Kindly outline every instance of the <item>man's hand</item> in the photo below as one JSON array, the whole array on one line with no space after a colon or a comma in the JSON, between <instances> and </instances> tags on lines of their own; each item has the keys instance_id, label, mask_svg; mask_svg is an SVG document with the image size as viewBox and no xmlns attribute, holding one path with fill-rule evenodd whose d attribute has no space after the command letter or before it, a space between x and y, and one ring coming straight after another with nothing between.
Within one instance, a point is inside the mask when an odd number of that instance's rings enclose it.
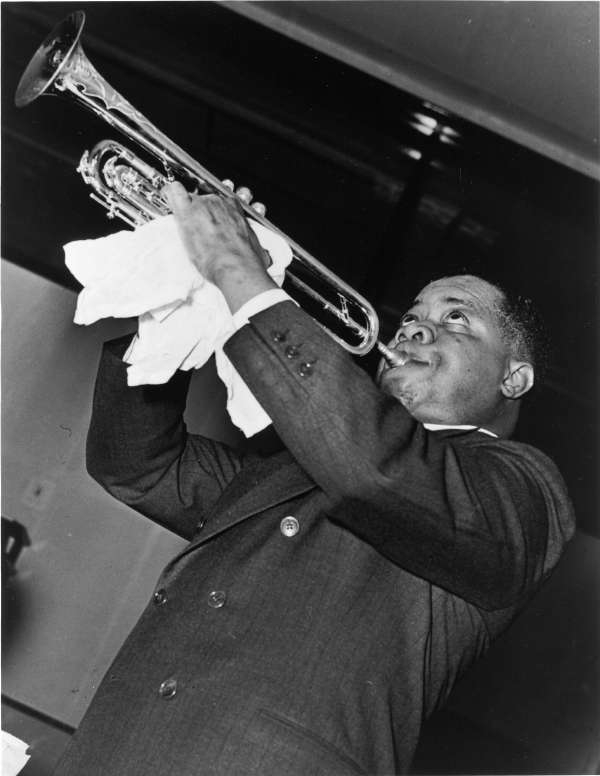
<instances>
[{"instance_id":1,"label":"man's hand","mask_svg":"<svg viewBox=\"0 0 600 776\"><path fill-rule=\"evenodd\" d=\"M234 196L228 197L217 195L190 195L182 185L176 182L164 187L163 192L174 215L185 247L191 260L203 276L221 289L233 313L245 302L262 291L277 287L265 270L270 261L247 222L240 204Z\"/></svg>"},{"instance_id":2,"label":"man's hand","mask_svg":"<svg viewBox=\"0 0 600 776\"><path fill-rule=\"evenodd\" d=\"M268 256L261 247L254 233L249 227L240 204L233 194L229 198L218 195L201 195L189 194L181 183L176 182L165 185L163 192L175 217L185 246L190 258L201 274L212 282L217 283L219 275L241 265L253 266L262 271L269 262Z\"/></svg>"}]
</instances>

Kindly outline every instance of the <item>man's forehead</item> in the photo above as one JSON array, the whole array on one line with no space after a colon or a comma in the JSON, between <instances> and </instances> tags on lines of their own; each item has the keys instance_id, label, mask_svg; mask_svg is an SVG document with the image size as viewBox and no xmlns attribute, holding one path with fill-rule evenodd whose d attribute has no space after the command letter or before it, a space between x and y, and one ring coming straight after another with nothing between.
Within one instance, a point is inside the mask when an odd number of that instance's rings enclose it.
<instances>
[{"instance_id":1,"label":"man's forehead","mask_svg":"<svg viewBox=\"0 0 600 776\"><path fill-rule=\"evenodd\" d=\"M416 297L414 304L442 303L447 304L463 304L478 310L483 313L495 310L501 298L501 292L494 286L488 282L478 277L469 275L462 275L438 279L428 284Z\"/></svg>"}]
</instances>

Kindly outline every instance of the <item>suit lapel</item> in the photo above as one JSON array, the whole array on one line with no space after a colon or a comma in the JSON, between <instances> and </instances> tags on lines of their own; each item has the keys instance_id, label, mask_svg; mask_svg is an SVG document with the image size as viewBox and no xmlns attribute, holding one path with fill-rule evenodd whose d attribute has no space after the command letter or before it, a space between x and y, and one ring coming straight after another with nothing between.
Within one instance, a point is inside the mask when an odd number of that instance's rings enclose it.
<instances>
[{"instance_id":1,"label":"suit lapel","mask_svg":"<svg viewBox=\"0 0 600 776\"><path fill-rule=\"evenodd\" d=\"M266 458L255 457L248 461L241 471L226 489L209 516L204 526L192 543L194 545L202 543L215 535L256 514L293 498L316 487L314 483L294 460L287 450Z\"/></svg>"}]
</instances>

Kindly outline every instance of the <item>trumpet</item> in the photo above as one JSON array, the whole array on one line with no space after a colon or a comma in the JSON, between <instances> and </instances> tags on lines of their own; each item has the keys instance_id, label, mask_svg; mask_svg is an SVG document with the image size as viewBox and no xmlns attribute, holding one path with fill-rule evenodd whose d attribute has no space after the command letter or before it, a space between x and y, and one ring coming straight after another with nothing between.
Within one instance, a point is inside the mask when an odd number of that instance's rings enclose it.
<instances>
[{"instance_id":1,"label":"trumpet","mask_svg":"<svg viewBox=\"0 0 600 776\"><path fill-rule=\"evenodd\" d=\"M163 170L158 170L117 141L101 140L92 150L83 153L78 169L83 179L93 190L90 197L105 207L109 218L119 218L133 228L170 211L161 193L162 188L168 181L179 180L190 190L231 197L231 183L219 179L164 134L114 89L96 70L85 54L80 42L86 14L76 10L55 26L32 57L19 82L15 96L16 107L24 107L42 95L70 97L135 142L158 160ZM364 355L376 346L389 361L395 355L378 340L379 322L376 312L369 302L268 220L260 203L251 204L252 194L247 188L236 191L245 214L283 237L291 248L293 257L285 276L304 298L312 316L340 345L353 354ZM338 333L331 329L333 323ZM319 317L325 317L329 325Z\"/></svg>"}]
</instances>

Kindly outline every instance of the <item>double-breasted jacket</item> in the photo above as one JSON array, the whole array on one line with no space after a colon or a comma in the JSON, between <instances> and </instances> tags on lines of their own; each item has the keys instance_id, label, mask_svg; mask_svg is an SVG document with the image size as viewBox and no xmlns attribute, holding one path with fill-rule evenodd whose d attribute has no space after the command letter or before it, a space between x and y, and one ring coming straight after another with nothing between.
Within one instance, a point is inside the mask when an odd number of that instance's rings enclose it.
<instances>
[{"instance_id":1,"label":"double-breasted jacket","mask_svg":"<svg viewBox=\"0 0 600 776\"><path fill-rule=\"evenodd\" d=\"M556 562L573 529L573 517L562 479L553 464L537 449L472 430L426 431L393 398L384 396L360 367L298 307L285 301L258 314L229 340L225 351L273 420L286 449L272 455L242 454L216 442L188 434L182 421L189 375L178 372L166 386L127 387L122 343L107 345L101 359L88 445L88 466L92 475L119 500L190 540L188 545L162 570L149 603L107 673L57 772L63 776L316 776L402 773L408 770L423 719L445 699L454 682L529 599Z\"/></svg>"}]
</instances>

